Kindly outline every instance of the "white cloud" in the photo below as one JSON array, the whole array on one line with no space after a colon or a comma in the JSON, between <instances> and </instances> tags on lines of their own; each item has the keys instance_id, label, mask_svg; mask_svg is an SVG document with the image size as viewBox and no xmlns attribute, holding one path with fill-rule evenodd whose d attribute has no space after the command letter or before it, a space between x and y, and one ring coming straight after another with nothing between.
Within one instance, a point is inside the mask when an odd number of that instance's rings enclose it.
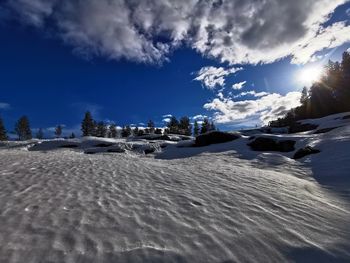
<instances>
[{"instance_id":1,"label":"white cloud","mask_svg":"<svg viewBox=\"0 0 350 263\"><path fill-rule=\"evenodd\" d=\"M161 116L164 118L170 118L174 115L170 114L166 114L166 115Z\"/></svg>"},{"instance_id":2,"label":"white cloud","mask_svg":"<svg viewBox=\"0 0 350 263\"><path fill-rule=\"evenodd\" d=\"M166 123L169 123L171 119L172 118L163 118L163 120L162 121Z\"/></svg>"},{"instance_id":3,"label":"white cloud","mask_svg":"<svg viewBox=\"0 0 350 263\"><path fill-rule=\"evenodd\" d=\"M209 89L213 89L219 86L222 87L225 85L225 77L229 75L237 72L243 69L244 68L232 68L226 69L222 67L216 67L210 66L208 67L204 67L197 73L197 77L193 80L201 81L205 87Z\"/></svg>"},{"instance_id":4,"label":"white cloud","mask_svg":"<svg viewBox=\"0 0 350 263\"><path fill-rule=\"evenodd\" d=\"M190 118L195 121L198 120L202 120L209 117L205 116L207 115L198 114L200 115L196 115Z\"/></svg>"},{"instance_id":5,"label":"white cloud","mask_svg":"<svg viewBox=\"0 0 350 263\"><path fill-rule=\"evenodd\" d=\"M5 109L3 110L10 109L11 108L10 104L2 102L0 102L0 109Z\"/></svg>"},{"instance_id":6,"label":"white cloud","mask_svg":"<svg viewBox=\"0 0 350 263\"><path fill-rule=\"evenodd\" d=\"M249 95L256 97L262 97L267 95L270 93L264 92L257 92L253 90L253 91L242 92L237 95L236 95L232 98L238 98L243 97Z\"/></svg>"},{"instance_id":7,"label":"white cloud","mask_svg":"<svg viewBox=\"0 0 350 263\"><path fill-rule=\"evenodd\" d=\"M214 120L218 123L223 123L227 124L248 119L254 117L258 118L262 123L266 124L270 121L283 116L292 108L296 107L300 105L300 100L301 92L290 92L284 96L275 93L266 95L259 98L255 100L251 100L235 101L229 98L220 99L216 98L211 102L204 105L204 109L215 111L214 116Z\"/></svg>"},{"instance_id":8,"label":"white cloud","mask_svg":"<svg viewBox=\"0 0 350 263\"><path fill-rule=\"evenodd\" d=\"M248 81L244 81L242 82L236 83L232 85L232 88L236 90L239 90L243 88L243 87L247 82Z\"/></svg>"},{"instance_id":9,"label":"white cloud","mask_svg":"<svg viewBox=\"0 0 350 263\"><path fill-rule=\"evenodd\" d=\"M206 57L216 58L223 62L227 62L231 64L260 63L269 63L289 55L293 56L293 62L303 63L311 59L317 51L349 41L349 27L344 23L327 25L333 11L347 0L296 0L292 1L280 0L269 1L251 0L242 1L222 0L203 1L199 0L179 0L175 1L167 0L130 1L114 0L88 0L82 1L60 0L5 0L2 4L2 13L9 14L0 18L7 19L11 17L28 24L50 31L56 30L56 34L67 44L74 47L74 51L85 56L103 56L113 59L123 59L146 63L157 63L165 60L172 50L184 44L194 49Z\"/></svg>"}]
</instances>

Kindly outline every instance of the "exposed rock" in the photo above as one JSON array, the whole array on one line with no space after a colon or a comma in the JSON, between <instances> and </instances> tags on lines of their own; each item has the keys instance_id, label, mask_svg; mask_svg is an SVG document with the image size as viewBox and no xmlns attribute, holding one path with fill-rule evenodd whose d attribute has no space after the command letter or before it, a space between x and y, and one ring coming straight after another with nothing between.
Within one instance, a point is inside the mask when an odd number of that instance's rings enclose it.
<instances>
[{"instance_id":1,"label":"exposed rock","mask_svg":"<svg viewBox=\"0 0 350 263\"><path fill-rule=\"evenodd\" d=\"M150 154L155 152L155 149L153 148L148 148L144 150L144 154Z\"/></svg>"},{"instance_id":2,"label":"exposed rock","mask_svg":"<svg viewBox=\"0 0 350 263\"><path fill-rule=\"evenodd\" d=\"M305 146L307 147L299 149L295 154L294 153L293 159L299 159L304 157L308 155L319 153L320 153L320 150L315 149L310 146Z\"/></svg>"},{"instance_id":3,"label":"exposed rock","mask_svg":"<svg viewBox=\"0 0 350 263\"><path fill-rule=\"evenodd\" d=\"M195 142L194 146L197 147L207 146L213 144L223 143L235 140L241 137L240 136L239 134L216 131L214 131L208 133L197 136Z\"/></svg>"},{"instance_id":4,"label":"exposed rock","mask_svg":"<svg viewBox=\"0 0 350 263\"><path fill-rule=\"evenodd\" d=\"M296 142L292 140L283 140L279 141L271 138L262 137L258 137L253 141L247 144L255 151L271 151L288 152L293 151L295 150L294 146Z\"/></svg>"},{"instance_id":5,"label":"exposed rock","mask_svg":"<svg viewBox=\"0 0 350 263\"><path fill-rule=\"evenodd\" d=\"M101 147L101 148L113 146L115 144L113 143L100 143L94 146L97 147Z\"/></svg>"},{"instance_id":6,"label":"exposed rock","mask_svg":"<svg viewBox=\"0 0 350 263\"><path fill-rule=\"evenodd\" d=\"M314 130L318 128L318 125L306 123L307 124L301 124L297 122L297 123L293 124L295 125L290 126L289 131L289 133L293 133L304 132Z\"/></svg>"},{"instance_id":7,"label":"exposed rock","mask_svg":"<svg viewBox=\"0 0 350 263\"><path fill-rule=\"evenodd\" d=\"M350 115L347 115L342 118L343 119L350 119Z\"/></svg>"},{"instance_id":8,"label":"exposed rock","mask_svg":"<svg viewBox=\"0 0 350 263\"><path fill-rule=\"evenodd\" d=\"M60 148L66 148L70 149L71 148L76 148L80 146L76 144L67 144L65 145L60 146Z\"/></svg>"}]
</instances>

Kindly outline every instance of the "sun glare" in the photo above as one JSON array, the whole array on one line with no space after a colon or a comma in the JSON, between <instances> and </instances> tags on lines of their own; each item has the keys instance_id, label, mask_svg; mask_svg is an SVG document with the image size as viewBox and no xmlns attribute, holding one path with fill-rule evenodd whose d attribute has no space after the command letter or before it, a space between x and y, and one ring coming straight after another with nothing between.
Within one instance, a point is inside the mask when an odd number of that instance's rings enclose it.
<instances>
[{"instance_id":1,"label":"sun glare","mask_svg":"<svg viewBox=\"0 0 350 263\"><path fill-rule=\"evenodd\" d=\"M316 66L311 66L313 67L308 67L304 68L299 71L298 76L299 81L303 83L304 84L311 84L314 82L319 80L322 74L322 67Z\"/></svg>"}]
</instances>

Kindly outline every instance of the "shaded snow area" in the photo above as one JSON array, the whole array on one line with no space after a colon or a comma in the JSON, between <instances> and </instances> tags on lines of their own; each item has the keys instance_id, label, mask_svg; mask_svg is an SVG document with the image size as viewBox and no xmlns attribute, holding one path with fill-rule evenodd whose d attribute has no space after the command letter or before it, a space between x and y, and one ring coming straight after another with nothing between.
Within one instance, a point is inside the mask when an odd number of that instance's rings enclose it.
<instances>
[{"instance_id":1,"label":"shaded snow area","mask_svg":"<svg viewBox=\"0 0 350 263\"><path fill-rule=\"evenodd\" d=\"M123 140L88 138L82 139L21 142L7 142L0 145L0 262L220 262L350 262L350 120L343 114L317 120L310 120L326 127L339 127L323 133L308 132L276 135L256 134L276 141L295 140L294 151L284 152L253 151L247 144L255 138L243 135L234 141L202 147L193 147L193 140L176 141L135 139ZM320 153L309 155L297 160L292 158L297 150L307 146L319 149Z\"/></svg>"}]
</instances>

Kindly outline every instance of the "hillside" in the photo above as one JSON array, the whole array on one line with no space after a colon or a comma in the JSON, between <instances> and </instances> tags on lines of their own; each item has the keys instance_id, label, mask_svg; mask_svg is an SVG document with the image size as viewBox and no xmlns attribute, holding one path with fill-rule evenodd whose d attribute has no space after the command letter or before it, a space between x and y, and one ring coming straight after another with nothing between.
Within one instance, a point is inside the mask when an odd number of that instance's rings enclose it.
<instances>
[{"instance_id":1,"label":"hillside","mask_svg":"<svg viewBox=\"0 0 350 263\"><path fill-rule=\"evenodd\" d=\"M350 182L349 178L350 162L350 112L302 122L318 125L317 129L293 134L257 134L242 135L234 141L202 147L193 147L193 141L174 137L171 141L146 138L142 139L99 139L95 138L18 142L4 142L0 148L0 262L350 262ZM282 141L294 141L292 151L255 151L248 145L259 138L270 138L280 148ZM308 146L321 152L294 159L296 152Z\"/></svg>"}]
</instances>

